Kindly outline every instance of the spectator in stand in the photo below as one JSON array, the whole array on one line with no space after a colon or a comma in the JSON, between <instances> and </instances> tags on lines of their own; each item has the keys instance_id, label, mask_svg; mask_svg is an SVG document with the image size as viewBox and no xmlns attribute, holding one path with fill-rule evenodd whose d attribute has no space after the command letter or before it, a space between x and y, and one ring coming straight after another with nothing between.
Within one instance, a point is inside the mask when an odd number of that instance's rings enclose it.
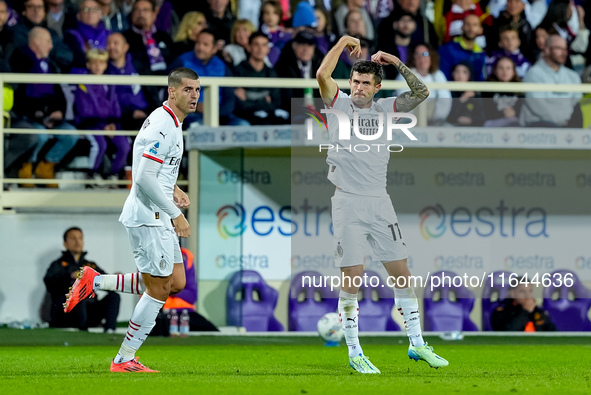
<instances>
[{"instance_id":1,"label":"spectator in stand","mask_svg":"<svg viewBox=\"0 0 591 395\"><path fill-rule=\"evenodd\" d=\"M447 121L454 126L482 126L484 122L484 116L482 100L479 94L473 91L466 91L464 92L452 92L452 105ZM473 76L472 65L467 61L461 61L452 68L452 81L461 82L466 82L473 81Z\"/></svg>"},{"instance_id":2,"label":"spectator in stand","mask_svg":"<svg viewBox=\"0 0 591 395\"><path fill-rule=\"evenodd\" d=\"M317 47L322 53L326 54L332 46L336 40L336 35L332 31L331 19L327 13L322 7L317 6L313 9L317 20L317 25L314 31L316 38Z\"/></svg>"},{"instance_id":3,"label":"spectator in stand","mask_svg":"<svg viewBox=\"0 0 591 395\"><path fill-rule=\"evenodd\" d=\"M533 57L534 63L541 58L545 47L545 44L549 36L548 32L542 27L537 27L535 30L535 47L533 51Z\"/></svg>"},{"instance_id":4,"label":"spectator in stand","mask_svg":"<svg viewBox=\"0 0 591 395\"><path fill-rule=\"evenodd\" d=\"M64 313L63 303L65 302L65 296L76 279L76 275L82 267L89 266L100 273L105 275L105 271L100 268L93 262L87 260L82 230L76 226L66 230L63 236L63 243L65 250L60 258L51 263L44 277L44 283L52 299L50 327L71 327L86 331L90 327L99 326L104 319L104 331L113 333L116 327L120 301L120 296L115 292L109 292L103 299L93 298L88 298L82 301L68 314Z\"/></svg>"},{"instance_id":5,"label":"spectator in stand","mask_svg":"<svg viewBox=\"0 0 591 395\"><path fill-rule=\"evenodd\" d=\"M523 103L522 99L523 95L515 92L485 92L482 94L485 116L486 120L484 124L485 127L510 127L519 126L519 120L518 116ZM486 81L495 82L521 82L521 78L517 75L516 66L511 57L499 57L493 67L491 73Z\"/></svg>"},{"instance_id":6,"label":"spectator in stand","mask_svg":"<svg viewBox=\"0 0 591 395\"><path fill-rule=\"evenodd\" d=\"M448 80L452 80L452 67L461 61L466 61L472 65L473 77L473 81L483 81L484 77L486 56L481 47L476 44L476 38L482 34L482 26L479 18L474 15L468 15L464 20L461 37L456 37L453 42L447 43L439 48L440 61L440 68Z\"/></svg>"},{"instance_id":7,"label":"spectator in stand","mask_svg":"<svg viewBox=\"0 0 591 395\"><path fill-rule=\"evenodd\" d=\"M133 6L136 0L115 0L117 8L122 12L125 18L129 18L132 12L133 8ZM183 0L183 4L187 2Z\"/></svg>"},{"instance_id":8,"label":"spectator in stand","mask_svg":"<svg viewBox=\"0 0 591 395\"><path fill-rule=\"evenodd\" d=\"M75 28L77 24L76 13L77 15L77 7L69 0L46 0L47 12L47 27L54 30L58 34L59 38L63 39L63 33L67 30Z\"/></svg>"},{"instance_id":9,"label":"spectator in stand","mask_svg":"<svg viewBox=\"0 0 591 395\"><path fill-rule=\"evenodd\" d=\"M452 4L450 10L445 15L446 24L443 42L446 43L450 42L453 38L462 34L462 28L465 17L469 15L475 15L480 18L482 17L483 13L479 3L474 2L474 0L452 0Z\"/></svg>"},{"instance_id":10,"label":"spectator in stand","mask_svg":"<svg viewBox=\"0 0 591 395\"><path fill-rule=\"evenodd\" d=\"M201 77L217 77L232 76L232 73L220 57L215 56L217 51L216 44L216 38L213 31L205 29L198 36L194 50L183 54L172 63L171 69L178 67L186 67L192 69ZM233 89L227 88L220 88L220 124L225 125L247 125L247 122L233 115L235 100ZM198 101L196 112L188 115L183 124L183 128L187 128L193 123L203 123L203 102L208 90L204 90L201 94Z\"/></svg>"},{"instance_id":11,"label":"spectator in stand","mask_svg":"<svg viewBox=\"0 0 591 395\"><path fill-rule=\"evenodd\" d=\"M175 58L194 49L197 37L201 31L207 28L207 22L204 15L200 12L192 11L184 15L179 26L177 33L174 38L173 51L173 57Z\"/></svg>"},{"instance_id":12,"label":"spectator in stand","mask_svg":"<svg viewBox=\"0 0 591 395\"><path fill-rule=\"evenodd\" d=\"M91 84L87 85L79 84L75 94L75 112L76 126L82 130L98 130L113 131L121 129L121 109L115 87L111 85L101 85ZM98 148L98 152L91 152L90 163L90 176L96 179L101 179L100 170L109 142L115 146L116 151L111 166L111 170L108 175L110 179L118 180L121 172L126 164L131 145L127 136L115 136L93 135L94 139ZM94 48L87 52L87 74L103 75L108 68L108 54L105 50Z\"/></svg>"},{"instance_id":13,"label":"spectator in stand","mask_svg":"<svg viewBox=\"0 0 591 395\"><path fill-rule=\"evenodd\" d=\"M169 36L173 37L178 30L180 21L178 16L175 11L171 3L167 0L156 0L156 11L157 15L155 23L156 29L166 32Z\"/></svg>"},{"instance_id":14,"label":"spectator in stand","mask_svg":"<svg viewBox=\"0 0 591 395\"><path fill-rule=\"evenodd\" d=\"M236 19L232 12L230 2L229 0L208 0L208 7L205 12L205 16L208 23L208 27L214 32L218 41L216 44L217 51L230 42L230 36L232 28Z\"/></svg>"},{"instance_id":15,"label":"spectator in stand","mask_svg":"<svg viewBox=\"0 0 591 395\"><path fill-rule=\"evenodd\" d=\"M429 44L418 44L411 50L407 65L424 83L428 84L432 82L441 83L448 82L445 76L439 69L439 56L436 50ZM442 125L447 119L450 113L452 106L452 95L450 91L445 89L430 89L430 93L428 99L422 104L427 107L428 115L427 119L430 126L435 125ZM404 81L402 76L398 75L395 80ZM395 95L398 96L405 90L397 90Z\"/></svg>"},{"instance_id":16,"label":"spectator in stand","mask_svg":"<svg viewBox=\"0 0 591 395\"><path fill-rule=\"evenodd\" d=\"M96 48L106 50L107 40L110 33L106 28L102 20L102 11L97 1L93 0L85 0L81 3L77 17L78 21L75 29L67 30L64 34L64 41L70 48L74 54L73 67L85 67L87 60L86 54L91 49Z\"/></svg>"},{"instance_id":17,"label":"spectator in stand","mask_svg":"<svg viewBox=\"0 0 591 395\"><path fill-rule=\"evenodd\" d=\"M331 76L335 79L350 79L351 73L351 69L355 62L362 60L369 60L369 41L362 37L357 37L360 42L361 52L360 56L352 55L350 51L343 51Z\"/></svg>"},{"instance_id":18,"label":"spectator in stand","mask_svg":"<svg viewBox=\"0 0 591 395\"><path fill-rule=\"evenodd\" d=\"M141 75L166 75L172 58L172 40L166 33L157 29L154 24L156 17L155 0L137 0L133 5L131 16L131 28L123 33L130 47L129 52L133 60L134 69ZM160 87L143 87L145 97L148 101L150 107L148 112L160 106L165 99L166 90Z\"/></svg>"},{"instance_id":19,"label":"spectator in stand","mask_svg":"<svg viewBox=\"0 0 591 395\"><path fill-rule=\"evenodd\" d=\"M276 64L286 43L292 39L292 35L288 32L280 25L283 15L281 5L276 0L267 0L262 5L260 19L260 30L267 35L270 41L271 49L268 56L272 65Z\"/></svg>"},{"instance_id":20,"label":"spectator in stand","mask_svg":"<svg viewBox=\"0 0 591 395\"><path fill-rule=\"evenodd\" d=\"M382 40L390 41L393 36L393 30L392 26L397 14L403 11L410 13L414 17L416 24L416 29L411 38L412 42L419 43L427 43L437 48L438 46L439 40L432 23L421 12L419 8L420 4L420 0L395 0L396 4L390 15L382 20L378 26L377 31L377 48L383 47Z\"/></svg>"},{"instance_id":21,"label":"spectator in stand","mask_svg":"<svg viewBox=\"0 0 591 395\"><path fill-rule=\"evenodd\" d=\"M8 8L7 4L4 0L0 0L0 66L3 72L10 71L8 65L7 49L12 45L14 39L13 36L13 31L7 26L8 18Z\"/></svg>"},{"instance_id":22,"label":"spectator in stand","mask_svg":"<svg viewBox=\"0 0 591 395\"><path fill-rule=\"evenodd\" d=\"M492 70L498 59L505 57L511 58L516 66L517 73L519 78L523 78L530 67L531 63L527 59L520 51L521 42L520 41L518 32L509 25L506 25L501 28L499 46L500 50L494 51L491 56L487 58L486 65L487 70L486 74L491 76Z\"/></svg>"},{"instance_id":23,"label":"spectator in stand","mask_svg":"<svg viewBox=\"0 0 591 395\"><path fill-rule=\"evenodd\" d=\"M364 6L365 0L347 0L337 8L334 14L334 18L336 23L337 35L342 36L347 34L347 30L344 22L347 14L355 10L361 13L366 29L366 33L365 37L371 42L375 39L375 34L372 21Z\"/></svg>"},{"instance_id":24,"label":"spectator in stand","mask_svg":"<svg viewBox=\"0 0 591 395\"><path fill-rule=\"evenodd\" d=\"M563 127L567 125L577 103L583 95L579 92L527 92L525 103L520 112L520 122L521 126ZM527 83L550 84L581 84L581 79L576 72L564 66L567 58L568 50L566 41L558 35L552 34L547 38L542 58L531 67L525 76L523 81Z\"/></svg>"},{"instance_id":25,"label":"spectator in stand","mask_svg":"<svg viewBox=\"0 0 591 395\"><path fill-rule=\"evenodd\" d=\"M576 12L575 8L571 6L570 0L553 0L549 3L547 12L539 27L543 28L551 35L556 34L562 37L567 43L567 47L570 49L572 43L575 39L578 32L578 22L575 30L572 28L569 22L576 14L573 13L573 9Z\"/></svg>"},{"instance_id":26,"label":"spectator in stand","mask_svg":"<svg viewBox=\"0 0 591 395\"><path fill-rule=\"evenodd\" d=\"M115 1L111 0L96 0L100 7L102 12L102 20L104 24L106 29L112 32L121 32L126 31L129 27L129 22L127 18L118 6L117 6Z\"/></svg>"},{"instance_id":27,"label":"spectator in stand","mask_svg":"<svg viewBox=\"0 0 591 395\"><path fill-rule=\"evenodd\" d=\"M522 282L522 277L516 286L511 288L509 292L509 297L503 301L501 305L491 314L491 323L494 331L523 331L527 332L546 331L556 331L556 328L547 312L542 308L537 306L536 300L533 296L533 286Z\"/></svg>"},{"instance_id":28,"label":"spectator in stand","mask_svg":"<svg viewBox=\"0 0 591 395\"><path fill-rule=\"evenodd\" d=\"M391 40L381 40L383 47L379 47L380 50L398 57L405 65L413 54L409 54L409 48L413 45L412 38L417 26L415 20L410 13L403 11L399 11L393 19L393 34ZM392 65L383 67L386 79L395 79L398 74L397 68Z\"/></svg>"},{"instance_id":29,"label":"spectator in stand","mask_svg":"<svg viewBox=\"0 0 591 395\"><path fill-rule=\"evenodd\" d=\"M123 130L138 130L142 125L144 121L147 117L148 105L140 85L117 85L115 88L117 93L118 99L121 109L121 126ZM136 75L138 74L134 67L133 62L129 53L129 46L124 36L120 33L112 33L109 37L107 43L107 50L109 57L109 63L106 74L115 75Z\"/></svg>"},{"instance_id":30,"label":"spectator in stand","mask_svg":"<svg viewBox=\"0 0 591 395\"><path fill-rule=\"evenodd\" d=\"M344 22L345 30L345 34L355 37L367 37L367 28L365 22L361 13L359 10L351 10L346 14Z\"/></svg>"},{"instance_id":31,"label":"spectator in stand","mask_svg":"<svg viewBox=\"0 0 591 395\"><path fill-rule=\"evenodd\" d=\"M286 45L275 67L278 77L283 78L314 78L324 56L316 47L316 42L314 34L306 30L298 33L294 39ZM289 111L291 108L291 98L305 98L306 101L313 101L313 97L319 97L313 93L312 89L284 89L282 93L282 109Z\"/></svg>"},{"instance_id":32,"label":"spectator in stand","mask_svg":"<svg viewBox=\"0 0 591 395\"><path fill-rule=\"evenodd\" d=\"M374 27L379 25L382 20L389 16L395 5L395 0L371 0L365 2L365 8L372 21Z\"/></svg>"},{"instance_id":33,"label":"spectator in stand","mask_svg":"<svg viewBox=\"0 0 591 395\"><path fill-rule=\"evenodd\" d=\"M37 129L75 130L75 127L64 121L64 115L66 108L66 101L62 90L59 84L19 84L15 94L15 102L13 110L21 122L21 127L31 127ZM52 47L52 38L50 33L47 29L40 27L33 27L29 33L29 41L27 46L17 49L13 54L10 60L11 69L24 73L38 73L49 74L58 72L58 68L49 57ZM37 142L30 157L26 161L18 173L19 178L32 178L33 174L39 179L53 179L56 166L76 144L79 135L55 135L56 142L42 158L38 156L41 150L51 137L49 134L38 134ZM48 184L47 187L57 187L57 184Z\"/></svg>"},{"instance_id":34,"label":"spectator in stand","mask_svg":"<svg viewBox=\"0 0 591 395\"><path fill-rule=\"evenodd\" d=\"M255 27L255 31L259 29L259 16L261 8L262 2L261 0L251 0L247 1L238 1L238 19L247 19L251 21Z\"/></svg>"},{"instance_id":35,"label":"spectator in stand","mask_svg":"<svg viewBox=\"0 0 591 395\"><path fill-rule=\"evenodd\" d=\"M524 56L531 61L535 60L533 55L532 48L534 41L534 35L531 26L526 18L525 5L524 0L507 0L506 9L500 13L498 17L493 20L492 27L488 32L487 37L487 49L490 54L499 48L501 30L509 26L510 29L517 31L520 41L520 49Z\"/></svg>"},{"instance_id":36,"label":"spectator in stand","mask_svg":"<svg viewBox=\"0 0 591 395\"><path fill-rule=\"evenodd\" d=\"M289 119L289 113L279 108L279 104L281 100L279 89L274 88L237 88L233 91L236 97L236 105L234 113L239 117L245 119L252 125L273 125L286 123ZM250 51L248 59L239 64L236 68L234 75L238 77L271 78L276 78L277 76L274 70L264 63L269 51L269 41L267 36L261 32L255 32L249 38L249 45Z\"/></svg>"},{"instance_id":37,"label":"spectator in stand","mask_svg":"<svg viewBox=\"0 0 591 395\"><path fill-rule=\"evenodd\" d=\"M249 52L249 38L255 31L254 25L248 20L244 19L242 20L237 20L232 28L230 44L226 45L222 50L222 55L227 64L234 67L246 60L247 60L247 52Z\"/></svg>"},{"instance_id":38,"label":"spectator in stand","mask_svg":"<svg viewBox=\"0 0 591 395\"><path fill-rule=\"evenodd\" d=\"M318 23L314 9L310 2L306 1L300 1L297 5L291 21L292 30L295 35L296 33L303 29L314 29L317 27Z\"/></svg>"},{"instance_id":39,"label":"spectator in stand","mask_svg":"<svg viewBox=\"0 0 591 395\"><path fill-rule=\"evenodd\" d=\"M42 0L24 0L23 5L24 9L21 16L21 21L11 28L14 36L14 41L12 46L6 56L10 57L13 50L16 48L27 46L29 33L33 27L40 27L47 28L45 6ZM51 35L53 49L50 55L50 58L58 68L58 73L64 73L70 70L73 59L73 54L69 47L60 39L56 31L52 29L47 29Z\"/></svg>"}]
</instances>

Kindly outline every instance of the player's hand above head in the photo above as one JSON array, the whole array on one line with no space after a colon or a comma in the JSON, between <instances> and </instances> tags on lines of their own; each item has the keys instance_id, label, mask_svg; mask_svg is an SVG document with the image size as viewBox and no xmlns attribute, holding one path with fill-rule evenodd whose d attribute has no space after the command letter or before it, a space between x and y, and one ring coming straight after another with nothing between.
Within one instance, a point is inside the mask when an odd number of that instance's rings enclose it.
<instances>
[{"instance_id":1,"label":"player's hand above head","mask_svg":"<svg viewBox=\"0 0 591 395\"><path fill-rule=\"evenodd\" d=\"M360 40L357 38L350 36L343 36L341 39L345 41L346 46L349 50L351 55L359 57L361 54L361 49Z\"/></svg>"},{"instance_id":2,"label":"player's hand above head","mask_svg":"<svg viewBox=\"0 0 591 395\"><path fill-rule=\"evenodd\" d=\"M388 53L382 51L378 51L378 52L371 56L371 61L378 63L382 65L390 65L388 64L396 65L400 63L400 59L395 56Z\"/></svg>"},{"instance_id":3,"label":"player's hand above head","mask_svg":"<svg viewBox=\"0 0 591 395\"><path fill-rule=\"evenodd\" d=\"M186 238L190 236L191 231L190 226L183 214L182 214L172 220L175 231L177 235L177 236Z\"/></svg>"}]
</instances>

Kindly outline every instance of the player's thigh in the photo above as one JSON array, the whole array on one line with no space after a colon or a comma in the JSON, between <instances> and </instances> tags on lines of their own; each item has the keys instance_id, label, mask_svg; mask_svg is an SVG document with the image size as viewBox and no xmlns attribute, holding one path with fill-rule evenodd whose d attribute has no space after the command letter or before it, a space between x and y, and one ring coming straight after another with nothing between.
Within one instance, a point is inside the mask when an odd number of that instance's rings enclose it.
<instances>
[{"instance_id":1,"label":"player's thigh","mask_svg":"<svg viewBox=\"0 0 591 395\"><path fill-rule=\"evenodd\" d=\"M404 240L402 230L399 223L390 198L386 196L377 200L372 208L374 220L371 225L371 229L368 241L371 247L373 260L386 262L402 260L407 258L407 253L406 244Z\"/></svg>"},{"instance_id":2,"label":"player's thigh","mask_svg":"<svg viewBox=\"0 0 591 395\"><path fill-rule=\"evenodd\" d=\"M175 257L175 245L178 245L178 240L174 230L163 227L151 227L144 226L133 228L127 228L136 265L139 271L143 274L148 274L155 277L168 277L172 275Z\"/></svg>"},{"instance_id":3,"label":"player's thigh","mask_svg":"<svg viewBox=\"0 0 591 395\"><path fill-rule=\"evenodd\" d=\"M183 290L186 284L186 277L181 250L179 245L178 238L176 238L174 253L174 264L172 276L171 294L175 294Z\"/></svg>"},{"instance_id":4,"label":"player's thigh","mask_svg":"<svg viewBox=\"0 0 591 395\"><path fill-rule=\"evenodd\" d=\"M332 215L334 239L333 238L334 247L335 265L338 267L351 267L363 264L364 251L367 241L367 237L369 230L367 226L360 222L360 215L359 208L355 199L343 199L333 195L332 202Z\"/></svg>"}]
</instances>

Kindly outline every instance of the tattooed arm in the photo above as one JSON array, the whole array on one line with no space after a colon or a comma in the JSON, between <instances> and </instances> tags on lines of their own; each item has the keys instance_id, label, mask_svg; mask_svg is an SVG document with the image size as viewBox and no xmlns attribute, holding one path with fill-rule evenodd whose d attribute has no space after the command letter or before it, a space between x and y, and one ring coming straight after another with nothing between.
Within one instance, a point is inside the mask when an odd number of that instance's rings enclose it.
<instances>
[{"instance_id":1,"label":"tattooed arm","mask_svg":"<svg viewBox=\"0 0 591 395\"><path fill-rule=\"evenodd\" d=\"M372 61L385 65L391 64L395 66L406 81L411 90L404 92L397 97L395 102L397 111L402 112L409 112L415 108L429 96L429 91L423 82L405 65L397 57L387 53L380 51L370 57Z\"/></svg>"}]
</instances>

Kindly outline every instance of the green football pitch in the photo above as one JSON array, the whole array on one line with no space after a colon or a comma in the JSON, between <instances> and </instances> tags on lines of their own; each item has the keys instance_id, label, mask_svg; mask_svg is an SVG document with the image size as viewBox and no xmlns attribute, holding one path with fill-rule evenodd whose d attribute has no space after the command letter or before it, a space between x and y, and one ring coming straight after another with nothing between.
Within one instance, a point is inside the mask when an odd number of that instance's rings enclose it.
<instances>
[{"instance_id":1,"label":"green football pitch","mask_svg":"<svg viewBox=\"0 0 591 395\"><path fill-rule=\"evenodd\" d=\"M200 336L181 339L151 337L137 354L146 365L162 372L157 374L114 374L109 372L110 360L118 350L123 336L75 332L65 332L51 329L27 330L0 329L0 394L46 394L61 393L85 395L90 394L239 394L309 394L394 393L398 394L491 393L519 393L552 394L591 393L591 337L466 337L463 341L447 342L435 337L427 339L437 352L451 362L449 367L435 370L425 363L410 361L407 356L407 339L401 336L361 338L364 351L381 371L382 375L361 375L348 368L346 346L326 348L317 337L300 337Z\"/></svg>"}]
</instances>

